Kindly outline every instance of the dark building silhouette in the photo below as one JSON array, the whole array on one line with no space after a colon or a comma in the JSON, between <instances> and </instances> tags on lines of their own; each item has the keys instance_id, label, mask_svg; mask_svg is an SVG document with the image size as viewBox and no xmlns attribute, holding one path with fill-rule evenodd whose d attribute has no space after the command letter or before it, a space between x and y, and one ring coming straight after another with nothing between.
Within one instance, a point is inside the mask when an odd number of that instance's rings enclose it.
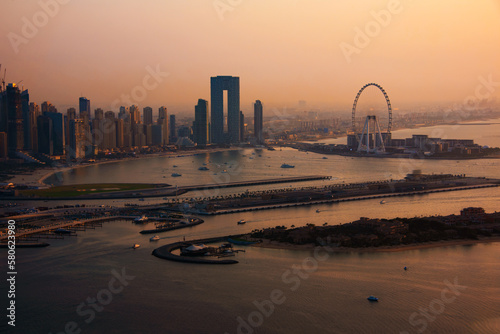
<instances>
[{"instance_id":1,"label":"dark building silhouette","mask_svg":"<svg viewBox=\"0 0 500 334\"><path fill-rule=\"evenodd\" d=\"M24 149L27 150L31 150L32 148L31 130L30 123L30 116L29 95L28 90L25 90L21 92L21 100L23 120L24 145Z\"/></svg>"},{"instance_id":2,"label":"dark building silhouette","mask_svg":"<svg viewBox=\"0 0 500 334\"><path fill-rule=\"evenodd\" d=\"M169 139L170 143L175 143L177 139L176 130L176 119L175 115L170 115L169 120Z\"/></svg>"},{"instance_id":3,"label":"dark building silhouette","mask_svg":"<svg viewBox=\"0 0 500 334\"><path fill-rule=\"evenodd\" d=\"M7 135L8 156L12 157L16 156L16 151L22 151L24 148L24 135L23 114L21 93L16 84L9 84L6 88L0 95L0 132L5 132Z\"/></svg>"},{"instance_id":4,"label":"dark building silhouette","mask_svg":"<svg viewBox=\"0 0 500 334\"><path fill-rule=\"evenodd\" d=\"M43 112L43 116L49 117L52 121L52 131L53 153L55 155L65 155L65 136L64 123L64 119L62 114L57 112Z\"/></svg>"},{"instance_id":5,"label":"dark building silhouette","mask_svg":"<svg viewBox=\"0 0 500 334\"><path fill-rule=\"evenodd\" d=\"M243 142L245 138L244 133L245 135L245 130L244 115L241 110L240 113L240 137L239 141L242 142Z\"/></svg>"},{"instance_id":6,"label":"dark building silhouette","mask_svg":"<svg viewBox=\"0 0 500 334\"><path fill-rule=\"evenodd\" d=\"M208 101L199 98L198 103L195 107L195 120L193 124L193 139L196 144L203 146L209 144L209 134L208 111Z\"/></svg>"},{"instance_id":7,"label":"dark building silhouette","mask_svg":"<svg viewBox=\"0 0 500 334\"><path fill-rule=\"evenodd\" d=\"M144 125L152 125L153 123L153 109L150 107L147 107L143 108L143 121Z\"/></svg>"},{"instance_id":8,"label":"dark building silhouette","mask_svg":"<svg viewBox=\"0 0 500 334\"><path fill-rule=\"evenodd\" d=\"M212 143L220 144L225 143L236 143L240 141L240 94L239 77L225 76L219 76L215 77L211 77L211 134L211 139ZM224 91L227 91L227 120L225 119L224 110ZM225 130L227 127L227 133Z\"/></svg>"},{"instance_id":9,"label":"dark building silhouette","mask_svg":"<svg viewBox=\"0 0 500 334\"><path fill-rule=\"evenodd\" d=\"M80 118L86 119L87 121L90 119L91 111L90 104L90 100L84 97L80 97L79 100L79 114ZM44 111L42 107L42 112Z\"/></svg>"},{"instance_id":10,"label":"dark building silhouette","mask_svg":"<svg viewBox=\"0 0 500 334\"><path fill-rule=\"evenodd\" d=\"M254 104L254 135L256 139L257 144L262 144L264 143L263 134L263 108L262 104L260 100L256 100Z\"/></svg>"},{"instance_id":11,"label":"dark building silhouette","mask_svg":"<svg viewBox=\"0 0 500 334\"><path fill-rule=\"evenodd\" d=\"M43 153L49 155L53 155L53 137L52 120L49 116L42 115L37 118L38 136L38 152Z\"/></svg>"}]
</instances>

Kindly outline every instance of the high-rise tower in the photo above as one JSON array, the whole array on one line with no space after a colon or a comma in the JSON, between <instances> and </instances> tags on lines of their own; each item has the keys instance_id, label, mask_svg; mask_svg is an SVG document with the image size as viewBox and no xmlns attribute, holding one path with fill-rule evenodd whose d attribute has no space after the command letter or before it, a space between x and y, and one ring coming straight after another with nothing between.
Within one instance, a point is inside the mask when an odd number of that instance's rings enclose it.
<instances>
[{"instance_id":1,"label":"high-rise tower","mask_svg":"<svg viewBox=\"0 0 500 334\"><path fill-rule=\"evenodd\" d=\"M217 144L226 143L238 143L240 140L240 94L239 77L225 76L218 76L216 77L211 77L211 136L212 142ZM227 91L227 120L225 119L224 110L224 91ZM225 130L227 124L227 133Z\"/></svg>"},{"instance_id":2,"label":"high-rise tower","mask_svg":"<svg viewBox=\"0 0 500 334\"><path fill-rule=\"evenodd\" d=\"M264 140L263 139L263 108L262 104L260 100L256 100L254 104L254 135L256 139L257 144L263 144Z\"/></svg>"},{"instance_id":3,"label":"high-rise tower","mask_svg":"<svg viewBox=\"0 0 500 334\"><path fill-rule=\"evenodd\" d=\"M200 145L207 145L209 142L209 136L208 113L208 101L199 98L198 103L195 107L195 118L193 132L194 142Z\"/></svg>"}]
</instances>

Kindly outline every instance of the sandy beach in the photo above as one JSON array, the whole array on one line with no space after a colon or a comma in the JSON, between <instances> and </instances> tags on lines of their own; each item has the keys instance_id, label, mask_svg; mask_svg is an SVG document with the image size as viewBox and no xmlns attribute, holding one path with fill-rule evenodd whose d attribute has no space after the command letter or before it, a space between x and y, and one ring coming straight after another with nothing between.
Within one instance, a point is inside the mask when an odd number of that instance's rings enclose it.
<instances>
[{"instance_id":1,"label":"sandy beach","mask_svg":"<svg viewBox=\"0 0 500 334\"><path fill-rule=\"evenodd\" d=\"M500 242L500 237L496 236L495 237L485 238L474 240L462 240L464 239L456 240L436 241L406 245L371 247L361 248L337 247L331 247L332 253L363 253L386 252L396 252L417 250L440 247L457 246L465 246L483 243L487 243ZM263 239L263 242L250 245L253 247L257 247L275 249L310 251L319 246L312 244L307 244L299 245L287 243L283 243L275 241L271 241L267 239Z\"/></svg>"}]
</instances>

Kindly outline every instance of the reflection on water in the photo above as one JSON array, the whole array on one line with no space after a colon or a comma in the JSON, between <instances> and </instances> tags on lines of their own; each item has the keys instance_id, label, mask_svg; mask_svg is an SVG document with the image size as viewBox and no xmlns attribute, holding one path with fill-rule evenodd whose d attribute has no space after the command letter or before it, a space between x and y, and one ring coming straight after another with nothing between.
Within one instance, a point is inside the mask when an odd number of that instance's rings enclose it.
<instances>
[{"instance_id":1,"label":"reflection on water","mask_svg":"<svg viewBox=\"0 0 500 334\"><path fill-rule=\"evenodd\" d=\"M439 300L447 282L456 282L465 287L453 302L446 303L443 311L427 321L428 333L497 333L500 302L498 283L500 275L500 243L456 246L391 253L354 253L323 255L315 263L310 259L315 256L313 251L293 251L245 247L246 252L238 254L239 264L232 266L203 266L165 261L151 256L151 251L159 245L172 241L149 242L149 237L137 233L143 228L128 221L105 223L102 228L79 233L79 237L53 241L50 248L35 250L19 250L18 313L29 319L20 323L19 330L27 333L60 332L68 321L75 321L84 333L238 333L238 316L248 323L250 314L259 310L256 305L270 299L273 291L280 290L285 298L282 304L275 304L272 312L257 329L255 333L398 333L403 330L414 334L423 325L412 325L408 318L417 312L416 319L426 319L420 312ZM123 291L115 295L91 323L86 323L87 316L79 316L76 311L77 307L88 298L95 298L101 290L106 288L114 270L119 271L125 267L127 275L136 276ZM229 223L214 220L190 229L189 234L196 235L198 229L205 227L205 235L221 233ZM380 302L372 304L365 299L370 295L378 296ZM130 246L136 242L142 244L138 250L132 250Z\"/></svg>"},{"instance_id":2,"label":"reflection on water","mask_svg":"<svg viewBox=\"0 0 500 334\"><path fill-rule=\"evenodd\" d=\"M149 226L137 226L129 221L105 223L102 228L78 233L78 237L50 241L53 246L43 249L18 249L17 313L23 320L17 329L21 333L62 332L66 323L74 321L84 333L209 333L257 333L416 333L425 326L428 333L500 333L498 311L500 307L500 243L477 244L389 253L359 253L333 254L315 264L309 258L316 254L312 251L295 251L246 247L246 253L238 253L239 264L232 266L203 266L169 262L151 256L152 250L160 245L179 240L249 232L254 229L280 225L337 224L348 222L363 216L387 218L440 214L456 214L465 206L482 206L489 212L498 210L500 195L498 188L491 188L388 199L384 205L372 200L207 217L205 223L192 228L163 233L159 242L151 243L148 236L138 233ZM163 182L175 185L186 185L317 174L335 176L336 180L310 182L305 185L358 182L402 177L413 169L421 169L426 173L449 173L500 178L498 160L455 161L451 160L369 159L331 156L324 160L321 155L286 149L274 151L245 149L172 158L159 157L87 167L63 173L63 184L113 182L142 182ZM89 324L77 311L78 306L107 288L113 272L123 268L135 278L102 309ZM447 283L456 281L464 288L453 302L438 304ZM213 196L242 192L247 188L233 188L207 192L190 193L185 196ZM266 304L275 290L281 291L284 301L280 304ZM296 187L304 184L267 185L258 189L271 189L285 186ZM379 303L369 303L365 298L371 295L379 297ZM281 163L294 163L295 169L280 169ZM121 205L132 200L115 200L105 204ZM210 170L203 172L197 169L205 163ZM182 173L182 177L170 178L172 172ZM133 243L141 243L140 249L131 250ZM247 225L236 225L239 219L246 219ZM267 305L266 316L261 309L257 305ZM437 314L423 312L433 307ZM3 322L0 331L8 331ZM463 126L464 132L474 126Z\"/></svg>"}]
</instances>

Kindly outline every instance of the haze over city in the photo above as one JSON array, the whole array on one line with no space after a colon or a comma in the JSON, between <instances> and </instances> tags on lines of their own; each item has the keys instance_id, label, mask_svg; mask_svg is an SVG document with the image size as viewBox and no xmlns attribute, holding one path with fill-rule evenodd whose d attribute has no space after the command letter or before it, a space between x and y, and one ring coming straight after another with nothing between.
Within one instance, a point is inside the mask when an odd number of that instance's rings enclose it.
<instances>
[{"instance_id":1,"label":"haze over city","mask_svg":"<svg viewBox=\"0 0 500 334\"><path fill-rule=\"evenodd\" d=\"M232 75L241 77L241 109L248 112L256 99L262 100L267 107L295 107L299 100L307 101L307 108L333 108L348 111L356 92L366 82L377 82L387 90L395 108L414 106L461 103L469 96L474 96L482 78L490 83L490 87L499 87L500 31L500 2L491 0L473 1L298 1L211 1L86 1L54 1L35 2L7 1L2 2L0 35L5 36L0 40L2 72L7 67L6 82L19 82L29 89L32 101L50 101L62 110L77 103L78 96L85 96L92 100L92 106L111 109L112 103L142 84L149 69L159 69L164 76L155 89L148 90L145 98L133 103L156 108L164 104L175 113L191 113L198 98L210 99L209 77L219 75ZM483 88L480 93L488 93L489 102L498 104L499 90Z\"/></svg>"}]
</instances>

